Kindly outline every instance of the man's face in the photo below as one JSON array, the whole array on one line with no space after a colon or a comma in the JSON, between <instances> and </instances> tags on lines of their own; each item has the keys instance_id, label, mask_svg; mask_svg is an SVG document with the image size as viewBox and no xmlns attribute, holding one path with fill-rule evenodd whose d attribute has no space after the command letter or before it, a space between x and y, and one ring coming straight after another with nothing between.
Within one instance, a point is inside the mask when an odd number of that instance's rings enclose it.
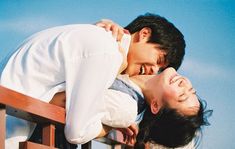
<instances>
[{"instance_id":1,"label":"man's face","mask_svg":"<svg viewBox=\"0 0 235 149\"><path fill-rule=\"evenodd\" d=\"M130 45L129 50L127 57L128 65L124 73L129 74L129 76L140 75L138 74L147 75L154 74L158 72L160 68L163 68L167 66L165 61L165 57L166 53L160 49L160 44L148 43L149 37L151 34L151 32L148 32L148 29L145 30L145 28L139 32L133 35L132 41Z\"/></svg>"},{"instance_id":2,"label":"man's face","mask_svg":"<svg viewBox=\"0 0 235 149\"><path fill-rule=\"evenodd\" d=\"M166 66L165 61L165 57L166 53L161 50L160 51L159 45L151 43L136 43L130 47L129 52L127 56L128 65L125 71L125 73L129 74L130 76L142 74L147 75L154 74L158 72L160 68L162 68Z\"/></svg>"}]
</instances>

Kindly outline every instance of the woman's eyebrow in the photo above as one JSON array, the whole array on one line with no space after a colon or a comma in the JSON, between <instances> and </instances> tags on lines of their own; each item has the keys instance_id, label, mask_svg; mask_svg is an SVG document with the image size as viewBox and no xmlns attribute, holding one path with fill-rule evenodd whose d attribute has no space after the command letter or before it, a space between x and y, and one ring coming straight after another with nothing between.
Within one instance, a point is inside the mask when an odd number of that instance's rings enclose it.
<instances>
[{"instance_id":1,"label":"woman's eyebrow","mask_svg":"<svg viewBox=\"0 0 235 149\"><path fill-rule=\"evenodd\" d=\"M179 100L177 101L182 102L183 102L189 99L190 95L189 95L185 98L182 100L182 96L186 95L185 94L185 92L183 93L178 96ZM194 90L194 88L192 86L188 91L190 92ZM196 94L196 91L194 91L193 94Z\"/></svg>"}]
</instances>

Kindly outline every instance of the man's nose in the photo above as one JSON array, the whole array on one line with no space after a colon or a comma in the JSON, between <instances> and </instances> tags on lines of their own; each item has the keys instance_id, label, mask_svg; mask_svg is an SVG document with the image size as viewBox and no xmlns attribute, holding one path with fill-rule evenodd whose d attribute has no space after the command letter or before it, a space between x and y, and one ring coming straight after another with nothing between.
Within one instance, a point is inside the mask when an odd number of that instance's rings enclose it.
<instances>
[{"instance_id":1,"label":"man's nose","mask_svg":"<svg viewBox=\"0 0 235 149\"><path fill-rule=\"evenodd\" d=\"M148 75L157 74L160 68L156 65L157 66L146 66L146 73L144 74Z\"/></svg>"}]
</instances>

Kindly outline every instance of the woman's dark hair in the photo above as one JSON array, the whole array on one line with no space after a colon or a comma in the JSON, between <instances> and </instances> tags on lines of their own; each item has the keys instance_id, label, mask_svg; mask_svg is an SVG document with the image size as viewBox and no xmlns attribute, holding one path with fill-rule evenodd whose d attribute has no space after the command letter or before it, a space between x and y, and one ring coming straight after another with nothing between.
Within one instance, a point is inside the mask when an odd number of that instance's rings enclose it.
<instances>
[{"instance_id":1,"label":"woman's dark hair","mask_svg":"<svg viewBox=\"0 0 235 149\"><path fill-rule=\"evenodd\" d=\"M165 51L166 53L166 63L169 65L166 67L172 67L176 69L177 70L180 66L183 60L183 59L185 52L185 43L183 34L171 23L168 20L161 16L149 13L147 13L144 15L139 16L128 25L124 28L127 29L132 34L141 30L142 28L147 27L151 29L152 33L150 38L148 42L152 43L156 43L160 45L161 50Z\"/></svg>"},{"instance_id":2,"label":"woman's dark hair","mask_svg":"<svg viewBox=\"0 0 235 149\"><path fill-rule=\"evenodd\" d=\"M176 110L165 107L159 111L157 115L152 113L150 108L148 106L145 112L142 120L140 123L139 128L139 132L137 136L137 140L134 147L137 149L144 149L145 147L145 143L149 142L163 145L167 147L171 147L173 148L183 146L189 143L196 135L197 131L201 133L201 126L204 125L209 125L209 123L206 118L212 114L212 110L209 110L205 111L206 106L206 102L204 100L203 102L199 101L200 103L200 108L197 114L196 114L192 116L185 116L176 111Z\"/></svg>"}]
</instances>

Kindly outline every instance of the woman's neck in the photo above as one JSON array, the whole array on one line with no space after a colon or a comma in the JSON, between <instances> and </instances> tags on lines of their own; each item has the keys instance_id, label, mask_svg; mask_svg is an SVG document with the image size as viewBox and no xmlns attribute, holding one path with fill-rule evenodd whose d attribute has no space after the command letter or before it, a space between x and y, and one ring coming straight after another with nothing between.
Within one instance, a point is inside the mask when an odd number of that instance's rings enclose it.
<instances>
[{"instance_id":1,"label":"woman's neck","mask_svg":"<svg viewBox=\"0 0 235 149\"><path fill-rule=\"evenodd\" d=\"M146 82L150 79L154 77L156 75L136 75L138 76L134 76L130 77L131 81L132 81L136 84L141 88L141 89L143 93L146 88Z\"/></svg>"}]
</instances>

